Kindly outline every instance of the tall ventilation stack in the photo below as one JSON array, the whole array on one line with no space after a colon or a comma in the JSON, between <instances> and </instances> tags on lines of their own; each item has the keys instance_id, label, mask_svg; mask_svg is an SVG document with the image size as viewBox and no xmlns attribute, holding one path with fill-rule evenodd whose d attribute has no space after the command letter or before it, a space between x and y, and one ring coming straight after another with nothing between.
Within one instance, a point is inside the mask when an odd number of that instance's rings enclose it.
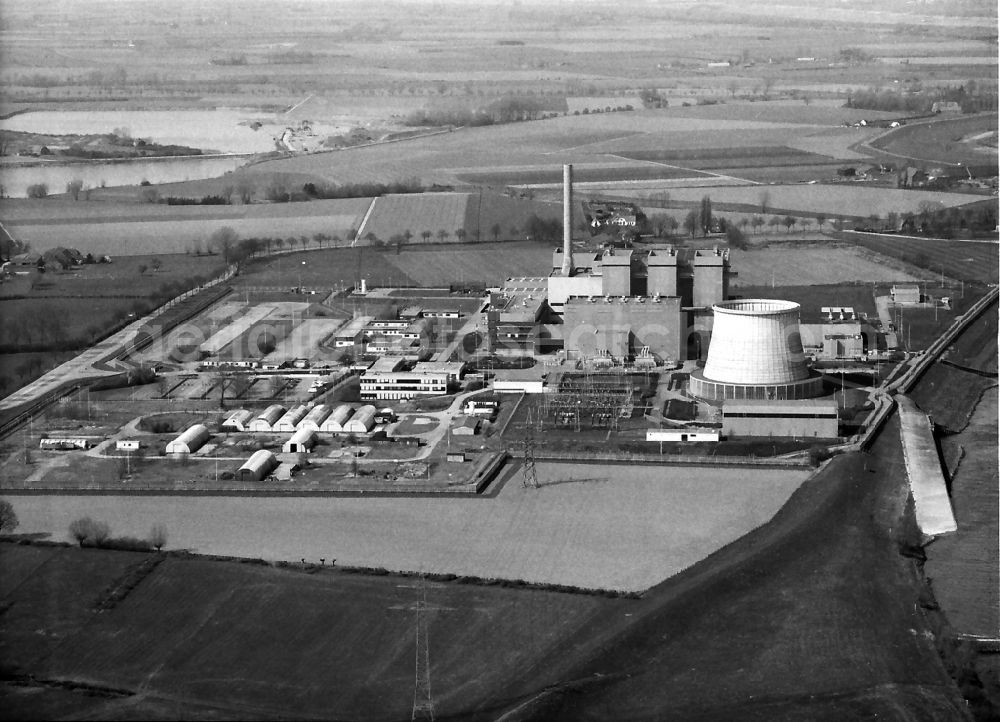
<instances>
[{"instance_id":1,"label":"tall ventilation stack","mask_svg":"<svg viewBox=\"0 0 1000 722\"><path fill-rule=\"evenodd\" d=\"M572 206L573 202L572 193L572 164L564 164L563 169L563 257L561 275L568 277L572 275L573 266L572 251L572 229L573 213Z\"/></svg>"},{"instance_id":2,"label":"tall ventilation stack","mask_svg":"<svg viewBox=\"0 0 1000 722\"><path fill-rule=\"evenodd\" d=\"M714 322L713 333L704 369L692 373L689 390L695 395L710 400L742 399L785 400L810 398L822 394L822 379L807 368L799 330L799 304L783 300L741 299L713 305Z\"/></svg>"}]
</instances>

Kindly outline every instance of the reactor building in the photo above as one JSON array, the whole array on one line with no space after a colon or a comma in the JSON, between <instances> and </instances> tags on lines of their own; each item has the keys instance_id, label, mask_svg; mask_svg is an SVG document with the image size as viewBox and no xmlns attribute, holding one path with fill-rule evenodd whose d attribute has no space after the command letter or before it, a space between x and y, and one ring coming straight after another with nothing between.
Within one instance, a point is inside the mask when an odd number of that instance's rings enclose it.
<instances>
[{"instance_id":1,"label":"reactor building","mask_svg":"<svg viewBox=\"0 0 1000 722\"><path fill-rule=\"evenodd\" d=\"M548 306L560 322L558 329L567 358L585 360L604 358L616 362L652 359L672 363L701 355L712 327L712 306L727 299L730 272L728 250L679 251L669 246L645 251L618 248L578 251L572 245L573 211L572 166L564 167L563 222L563 246L554 251L550 274L546 277L545 292Z\"/></svg>"},{"instance_id":2,"label":"reactor building","mask_svg":"<svg viewBox=\"0 0 1000 722\"><path fill-rule=\"evenodd\" d=\"M709 401L743 400L800 400L823 394L822 378L807 367L799 329L799 304L787 301L760 299L741 299L714 304L714 320L712 336L704 368L692 373L689 387L692 394Z\"/></svg>"}]
</instances>

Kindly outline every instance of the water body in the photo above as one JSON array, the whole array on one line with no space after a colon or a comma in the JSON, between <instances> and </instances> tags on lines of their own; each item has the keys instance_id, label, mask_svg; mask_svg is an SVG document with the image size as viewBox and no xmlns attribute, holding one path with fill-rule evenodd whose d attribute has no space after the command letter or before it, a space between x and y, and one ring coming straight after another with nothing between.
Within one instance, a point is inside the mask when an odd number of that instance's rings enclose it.
<instances>
[{"instance_id":1,"label":"water body","mask_svg":"<svg viewBox=\"0 0 1000 722\"><path fill-rule=\"evenodd\" d=\"M182 145L213 152L248 154L274 150L274 140L267 126L255 131L246 122L261 116L251 110L227 110L131 111L34 111L20 114L0 121L0 129L45 134L97 134L110 133L116 128L127 128L133 137L145 139L156 143Z\"/></svg>"},{"instance_id":2,"label":"water body","mask_svg":"<svg viewBox=\"0 0 1000 722\"><path fill-rule=\"evenodd\" d=\"M175 111L37 111L20 114L0 121L0 129L57 135L110 133L117 128L126 128L132 136L161 144L181 145L223 155L216 157L195 156L179 158L68 162L43 160L0 166L0 182L6 195L14 198L26 196L28 185L46 183L50 193L63 193L68 182L78 178L89 188L135 185L145 181L155 184L212 178L233 170L245 163L248 155L274 150L273 125L254 131L247 123L258 115L248 110L186 110Z\"/></svg>"},{"instance_id":3,"label":"water body","mask_svg":"<svg viewBox=\"0 0 1000 722\"><path fill-rule=\"evenodd\" d=\"M28 165L12 165L0 166L0 183L6 196L13 198L25 198L30 184L46 183L50 193L63 193L70 180L80 179L86 188L110 187L128 185L137 185L145 181L154 184L213 178L234 170L247 162L248 156L230 155L226 156L194 156L175 158L80 162L41 162Z\"/></svg>"}]
</instances>

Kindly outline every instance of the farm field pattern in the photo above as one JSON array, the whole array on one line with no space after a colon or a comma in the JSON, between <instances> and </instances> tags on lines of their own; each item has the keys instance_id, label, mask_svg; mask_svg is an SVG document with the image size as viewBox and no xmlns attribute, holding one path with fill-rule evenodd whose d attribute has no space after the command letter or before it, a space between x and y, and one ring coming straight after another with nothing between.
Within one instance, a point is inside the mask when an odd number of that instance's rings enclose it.
<instances>
[{"instance_id":1,"label":"farm field pattern","mask_svg":"<svg viewBox=\"0 0 1000 722\"><path fill-rule=\"evenodd\" d=\"M917 281L919 277L895 268L884 259L860 249L847 246L829 247L815 246L806 248L768 248L749 251L731 250L731 264L739 274L731 283L731 287L752 286L765 286L773 281L779 285L816 285L858 281L905 282Z\"/></svg>"},{"instance_id":2,"label":"farm field pattern","mask_svg":"<svg viewBox=\"0 0 1000 722\"><path fill-rule=\"evenodd\" d=\"M769 185L765 187L739 186L716 187L708 191L698 188L675 188L670 191L671 200L698 201L708 194L714 203L734 203L759 206L762 192L769 195L767 215L788 210L800 215L823 213L829 216L848 216L866 218L873 214L883 217L889 212L904 213L917 212L922 201L940 202L945 207L959 206L982 200L982 196L944 192L907 190L881 187L865 187L858 185L843 183L839 184L791 185Z\"/></svg>"},{"instance_id":3,"label":"farm field pattern","mask_svg":"<svg viewBox=\"0 0 1000 722\"><path fill-rule=\"evenodd\" d=\"M842 234L844 239L886 256L907 260L912 263L920 262L931 274L943 272L948 277L961 280L996 283L1000 274L998 265L1000 250L995 243L955 241L904 236L882 235L863 233Z\"/></svg>"}]
</instances>

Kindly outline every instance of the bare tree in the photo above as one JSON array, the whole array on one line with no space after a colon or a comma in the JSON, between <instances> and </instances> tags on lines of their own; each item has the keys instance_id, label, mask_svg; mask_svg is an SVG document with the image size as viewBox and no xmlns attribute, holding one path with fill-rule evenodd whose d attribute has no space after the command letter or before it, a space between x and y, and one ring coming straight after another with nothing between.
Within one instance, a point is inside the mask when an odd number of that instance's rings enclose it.
<instances>
[{"instance_id":1,"label":"bare tree","mask_svg":"<svg viewBox=\"0 0 1000 722\"><path fill-rule=\"evenodd\" d=\"M168 536L166 526L163 524L154 524L151 530L149 540L150 544L158 551L161 551L162 547L166 544Z\"/></svg>"},{"instance_id":2,"label":"bare tree","mask_svg":"<svg viewBox=\"0 0 1000 722\"><path fill-rule=\"evenodd\" d=\"M490 231L492 232L494 242L498 241L501 230L501 225L498 223L494 223L491 227Z\"/></svg>"},{"instance_id":3,"label":"bare tree","mask_svg":"<svg viewBox=\"0 0 1000 722\"><path fill-rule=\"evenodd\" d=\"M11 533L19 526L19 521L11 503L6 500L0 500L0 533Z\"/></svg>"},{"instance_id":4,"label":"bare tree","mask_svg":"<svg viewBox=\"0 0 1000 722\"><path fill-rule=\"evenodd\" d=\"M770 192L766 189L762 189L758 196L760 211L763 214L767 214L770 200Z\"/></svg>"},{"instance_id":5,"label":"bare tree","mask_svg":"<svg viewBox=\"0 0 1000 722\"><path fill-rule=\"evenodd\" d=\"M464 241L467 235L466 229L462 228L458 228L454 233L454 234L460 243Z\"/></svg>"},{"instance_id":6,"label":"bare tree","mask_svg":"<svg viewBox=\"0 0 1000 722\"><path fill-rule=\"evenodd\" d=\"M450 235L449 232L441 228L437 233L438 239L442 242L444 242L446 238Z\"/></svg>"},{"instance_id":7,"label":"bare tree","mask_svg":"<svg viewBox=\"0 0 1000 722\"><path fill-rule=\"evenodd\" d=\"M67 194L71 195L74 201L79 200L79 196L83 186L83 181L77 178L69 181L66 185L66 190Z\"/></svg>"},{"instance_id":8,"label":"bare tree","mask_svg":"<svg viewBox=\"0 0 1000 722\"><path fill-rule=\"evenodd\" d=\"M430 230L424 230L419 234L425 243L434 235Z\"/></svg>"},{"instance_id":9,"label":"bare tree","mask_svg":"<svg viewBox=\"0 0 1000 722\"><path fill-rule=\"evenodd\" d=\"M68 530L70 535L78 544L82 548L84 542L88 539L93 522L89 517L73 520L69 525Z\"/></svg>"},{"instance_id":10,"label":"bare tree","mask_svg":"<svg viewBox=\"0 0 1000 722\"><path fill-rule=\"evenodd\" d=\"M70 536L76 540L81 548L85 541L89 541L96 546L100 546L110 535L110 528L107 523L95 521L89 517L84 517L70 522L69 529Z\"/></svg>"},{"instance_id":11,"label":"bare tree","mask_svg":"<svg viewBox=\"0 0 1000 722\"><path fill-rule=\"evenodd\" d=\"M158 272L162 266L162 260L158 257L153 257L150 262L151 267L154 273Z\"/></svg>"}]
</instances>

